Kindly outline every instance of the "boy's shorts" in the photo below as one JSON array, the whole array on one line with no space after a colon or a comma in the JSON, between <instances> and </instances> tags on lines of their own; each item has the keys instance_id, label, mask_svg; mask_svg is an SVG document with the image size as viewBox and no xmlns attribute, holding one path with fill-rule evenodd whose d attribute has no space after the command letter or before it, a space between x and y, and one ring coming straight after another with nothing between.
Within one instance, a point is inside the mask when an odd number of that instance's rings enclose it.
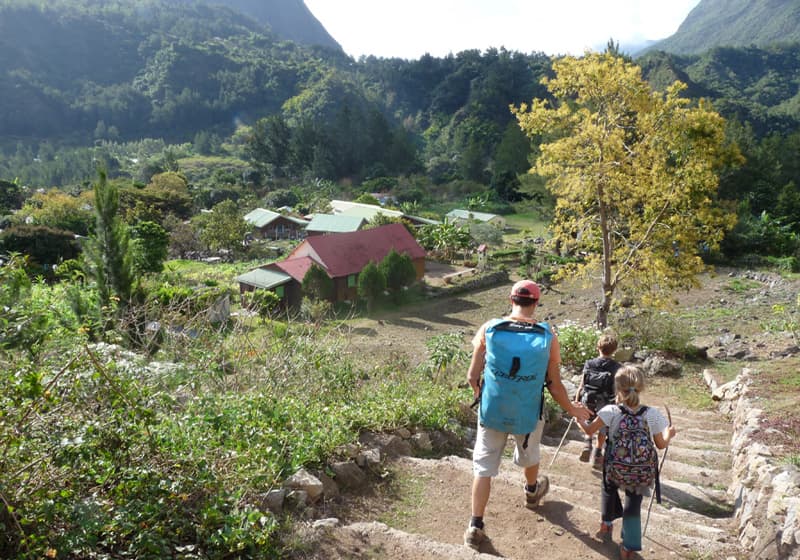
<instances>
[{"instance_id":1,"label":"boy's shorts","mask_svg":"<svg viewBox=\"0 0 800 560\"><path fill-rule=\"evenodd\" d=\"M509 434L485 427L479 423L475 445L473 452L473 470L476 477L492 477L497 476L503 452L507 442ZM544 421L540 420L534 430L528 438L527 448L523 449L525 434L512 436L515 440L515 447L513 459L515 465L526 468L540 463L540 443L544 426Z\"/></svg>"}]
</instances>

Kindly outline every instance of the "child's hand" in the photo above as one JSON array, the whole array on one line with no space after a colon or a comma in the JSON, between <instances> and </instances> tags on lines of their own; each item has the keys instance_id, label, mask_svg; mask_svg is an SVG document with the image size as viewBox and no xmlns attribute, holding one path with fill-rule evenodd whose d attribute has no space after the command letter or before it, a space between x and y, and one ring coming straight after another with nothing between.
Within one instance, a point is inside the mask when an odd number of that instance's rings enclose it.
<instances>
[{"instance_id":1,"label":"child's hand","mask_svg":"<svg viewBox=\"0 0 800 560\"><path fill-rule=\"evenodd\" d=\"M667 430L668 434L668 438L666 439L670 440L674 438L677 433L677 429L674 425L670 425Z\"/></svg>"}]
</instances>

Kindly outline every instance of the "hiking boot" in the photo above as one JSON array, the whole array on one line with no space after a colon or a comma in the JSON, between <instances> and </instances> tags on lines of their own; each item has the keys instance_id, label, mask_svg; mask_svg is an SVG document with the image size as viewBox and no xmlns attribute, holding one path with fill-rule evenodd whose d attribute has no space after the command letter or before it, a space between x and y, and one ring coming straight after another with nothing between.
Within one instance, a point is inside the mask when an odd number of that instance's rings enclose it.
<instances>
[{"instance_id":1,"label":"hiking boot","mask_svg":"<svg viewBox=\"0 0 800 560\"><path fill-rule=\"evenodd\" d=\"M579 461L585 463L589 462L591 451L592 453L592 448L588 446L584 448L583 448L579 456Z\"/></svg>"},{"instance_id":2,"label":"hiking boot","mask_svg":"<svg viewBox=\"0 0 800 560\"><path fill-rule=\"evenodd\" d=\"M486 541L486 535L484 530L480 528L472 526L469 526L464 533L464 544L473 550L478 551L482 542Z\"/></svg>"},{"instance_id":3,"label":"hiking boot","mask_svg":"<svg viewBox=\"0 0 800 560\"><path fill-rule=\"evenodd\" d=\"M601 449L593 448L591 452L591 457L592 467L596 469L602 469L604 461L603 453Z\"/></svg>"},{"instance_id":4,"label":"hiking boot","mask_svg":"<svg viewBox=\"0 0 800 560\"><path fill-rule=\"evenodd\" d=\"M547 476L538 477L536 488L533 492L529 491L525 486L526 506L529 509L533 509L539 506L540 500L546 495L549 490L549 480Z\"/></svg>"}]
</instances>

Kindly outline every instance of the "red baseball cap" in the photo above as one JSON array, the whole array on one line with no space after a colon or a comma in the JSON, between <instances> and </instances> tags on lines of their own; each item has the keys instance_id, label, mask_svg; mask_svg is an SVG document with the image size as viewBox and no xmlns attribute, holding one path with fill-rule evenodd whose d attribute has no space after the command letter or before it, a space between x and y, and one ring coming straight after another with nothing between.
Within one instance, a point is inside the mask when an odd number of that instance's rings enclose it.
<instances>
[{"instance_id":1,"label":"red baseball cap","mask_svg":"<svg viewBox=\"0 0 800 560\"><path fill-rule=\"evenodd\" d=\"M517 297L538 300L540 296L540 288L536 283L530 280L521 280L514 284L511 290L511 297Z\"/></svg>"}]
</instances>

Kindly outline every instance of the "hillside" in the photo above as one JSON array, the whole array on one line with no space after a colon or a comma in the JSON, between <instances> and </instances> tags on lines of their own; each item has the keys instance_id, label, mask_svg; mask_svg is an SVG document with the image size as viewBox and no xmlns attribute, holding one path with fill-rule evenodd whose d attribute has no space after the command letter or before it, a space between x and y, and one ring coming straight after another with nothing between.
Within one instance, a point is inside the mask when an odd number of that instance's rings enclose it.
<instances>
[{"instance_id":1,"label":"hillside","mask_svg":"<svg viewBox=\"0 0 800 560\"><path fill-rule=\"evenodd\" d=\"M646 51L659 50L676 54L697 54L715 47L747 47L751 46L764 47L773 45L800 42L800 4L793 0L701 0L699 4L692 10L675 34L649 47Z\"/></svg>"},{"instance_id":2,"label":"hillside","mask_svg":"<svg viewBox=\"0 0 800 560\"><path fill-rule=\"evenodd\" d=\"M268 25L275 34L282 39L293 41L300 44L321 46L341 50L340 46L310 11L302 0L195 0L199 3L225 6L249 16L263 24Z\"/></svg>"},{"instance_id":3,"label":"hillside","mask_svg":"<svg viewBox=\"0 0 800 560\"><path fill-rule=\"evenodd\" d=\"M797 92L800 79L800 42L790 45L766 47L715 47L699 55L689 55L683 56L657 52L647 54L637 60L645 76L655 89L662 89L675 80L680 80L688 85L687 96L694 98L704 97L713 101L716 109L727 118L750 123L759 135L775 132L788 132L796 129L800 113L800 97Z\"/></svg>"}]
</instances>

